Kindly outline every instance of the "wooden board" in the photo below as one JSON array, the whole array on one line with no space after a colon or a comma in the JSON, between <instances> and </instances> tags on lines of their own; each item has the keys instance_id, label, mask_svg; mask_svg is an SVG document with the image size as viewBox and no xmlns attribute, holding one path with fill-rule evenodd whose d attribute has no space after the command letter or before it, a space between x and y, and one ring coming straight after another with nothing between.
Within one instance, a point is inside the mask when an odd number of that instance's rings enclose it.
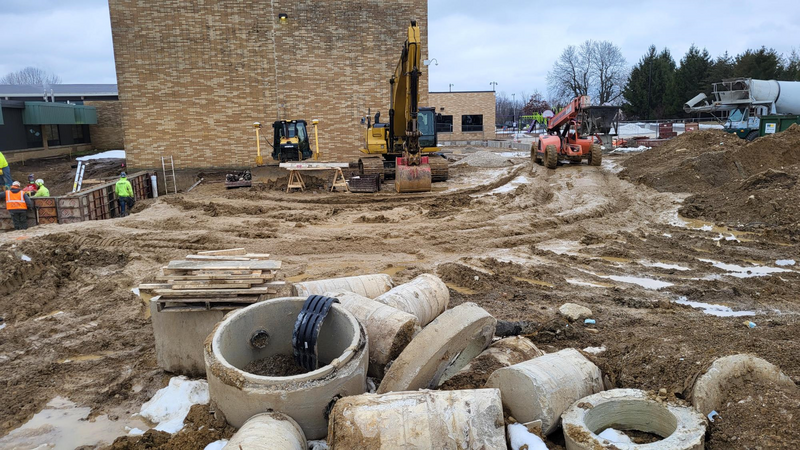
<instances>
[{"instance_id":1,"label":"wooden board","mask_svg":"<svg viewBox=\"0 0 800 450\"><path fill-rule=\"evenodd\" d=\"M227 256L205 255L188 255L184 258L187 260L213 261L250 261L251 259L240 255L234 256L235 255Z\"/></svg>"},{"instance_id":2,"label":"wooden board","mask_svg":"<svg viewBox=\"0 0 800 450\"><path fill-rule=\"evenodd\" d=\"M247 251L243 248L234 248L232 249L218 250L206 251L202 251L196 253L199 255L216 255L221 256L240 255L244 255Z\"/></svg>"},{"instance_id":3,"label":"wooden board","mask_svg":"<svg viewBox=\"0 0 800 450\"><path fill-rule=\"evenodd\" d=\"M280 163L278 167L291 170L321 170L343 168L349 168L349 163L321 162L288 162L288 163Z\"/></svg>"},{"instance_id":4,"label":"wooden board","mask_svg":"<svg viewBox=\"0 0 800 450\"><path fill-rule=\"evenodd\" d=\"M170 283L146 283L138 285L138 290L143 291L158 289L169 289L171 285Z\"/></svg>"},{"instance_id":5,"label":"wooden board","mask_svg":"<svg viewBox=\"0 0 800 450\"><path fill-rule=\"evenodd\" d=\"M171 285L171 289L176 290L189 290L212 289L220 289L243 288L251 288L254 283L214 284L194 283L190 283L182 284L176 283Z\"/></svg>"},{"instance_id":6,"label":"wooden board","mask_svg":"<svg viewBox=\"0 0 800 450\"><path fill-rule=\"evenodd\" d=\"M186 297L202 295L208 296L211 295L227 296L244 295L255 295L276 293L275 289L267 287L268 288L231 289L211 289L207 290L193 289L182 290L168 289L158 289L154 290L154 294L157 295L173 297Z\"/></svg>"},{"instance_id":7,"label":"wooden board","mask_svg":"<svg viewBox=\"0 0 800 450\"><path fill-rule=\"evenodd\" d=\"M189 282L225 282L231 284L252 282L253 283L259 283L264 281L264 278L260 275L161 275L154 278L158 281ZM273 275L266 275L271 278Z\"/></svg>"},{"instance_id":8,"label":"wooden board","mask_svg":"<svg viewBox=\"0 0 800 450\"><path fill-rule=\"evenodd\" d=\"M281 268L281 261L266 260L262 261L202 261L179 260L175 261L170 261L166 268L176 270L277 270Z\"/></svg>"}]
</instances>

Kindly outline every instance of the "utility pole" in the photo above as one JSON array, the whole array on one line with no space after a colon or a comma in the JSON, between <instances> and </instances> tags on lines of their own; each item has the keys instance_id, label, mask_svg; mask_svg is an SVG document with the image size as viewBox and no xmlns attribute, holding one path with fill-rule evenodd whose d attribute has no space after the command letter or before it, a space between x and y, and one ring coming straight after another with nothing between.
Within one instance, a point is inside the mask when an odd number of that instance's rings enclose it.
<instances>
[{"instance_id":1,"label":"utility pole","mask_svg":"<svg viewBox=\"0 0 800 450\"><path fill-rule=\"evenodd\" d=\"M452 92L452 87L455 85L451 83L450 85L449 83L449 91Z\"/></svg>"},{"instance_id":2,"label":"utility pole","mask_svg":"<svg viewBox=\"0 0 800 450\"><path fill-rule=\"evenodd\" d=\"M512 93L512 124L515 128L516 126L516 110L515 93Z\"/></svg>"},{"instance_id":3,"label":"utility pole","mask_svg":"<svg viewBox=\"0 0 800 450\"><path fill-rule=\"evenodd\" d=\"M491 84L493 88L493 92L495 92L495 89L498 84L498 83L493 81L489 83Z\"/></svg>"}]
</instances>

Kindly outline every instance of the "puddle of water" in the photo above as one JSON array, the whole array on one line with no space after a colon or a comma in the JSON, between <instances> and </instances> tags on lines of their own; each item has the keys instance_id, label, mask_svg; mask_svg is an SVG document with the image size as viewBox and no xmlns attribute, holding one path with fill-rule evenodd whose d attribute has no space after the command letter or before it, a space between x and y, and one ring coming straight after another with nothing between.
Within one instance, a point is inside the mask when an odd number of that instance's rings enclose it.
<instances>
[{"instance_id":1,"label":"puddle of water","mask_svg":"<svg viewBox=\"0 0 800 450\"><path fill-rule=\"evenodd\" d=\"M545 282L545 281L533 279L514 276L512 278L518 281L524 282L535 285L553 288L556 286L552 284Z\"/></svg>"},{"instance_id":2,"label":"puddle of water","mask_svg":"<svg viewBox=\"0 0 800 450\"><path fill-rule=\"evenodd\" d=\"M646 289L657 290L666 287L673 286L673 283L666 282L653 279L639 277L611 275L607 276L601 276L597 275L601 278L609 279L620 282L638 285Z\"/></svg>"},{"instance_id":3,"label":"puddle of water","mask_svg":"<svg viewBox=\"0 0 800 450\"><path fill-rule=\"evenodd\" d=\"M632 260L630 259L617 257L603 256L598 258L609 262L624 264L627 264L632 262Z\"/></svg>"},{"instance_id":4,"label":"puddle of water","mask_svg":"<svg viewBox=\"0 0 800 450\"><path fill-rule=\"evenodd\" d=\"M473 289L456 285L452 283L446 283L447 286L451 289L455 291L464 295L474 295L479 293L479 292Z\"/></svg>"},{"instance_id":5,"label":"puddle of water","mask_svg":"<svg viewBox=\"0 0 800 450\"><path fill-rule=\"evenodd\" d=\"M477 194L472 194L471 197L475 198L511 192L521 185L529 182L529 179L525 175L520 175L509 182L490 191L485 193Z\"/></svg>"},{"instance_id":6,"label":"puddle of water","mask_svg":"<svg viewBox=\"0 0 800 450\"><path fill-rule=\"evenodd\" d=\"M409 268L413 267L418 263L406 262L401 262L394 264L390 267L388 267L381 271L380 273L389 275L390 277L394 277L400 272Z\"/></svg>"},{"instance_id":7,"label":"puddle of water","mask_svg":"<svg viewBox=\"0 0 800 450\"><path fill-rule=\"evenodd\" d=\"M777 260L776 263L777 266L794 266L796 263L796 261L791 259L786 259L788 260Z\"/></svg>"},{"instance_id":8,"label":"puddle of water","mask_svg":"<svg viewBox=\"0 0 800 450\"><path fill-rule=\"evenodd\" d=\"M707 259L698 259L702 262L712 264L713 266L728 272L728 275L740 278L745 278L769 276L774 273L789 272L794 272L791 270L777 267L761 266L756 265L748 267L743 267L738 265L723 263L718 261Z\"/></svg>"},{"instance_id":9,"label":"puddle of water","mask_svg":"<svg viewBox=\"0 0 800 450\"><path fill-rule=\"evenodd\" d=\"M752 316L756 314L754 311L734 311L729 307L721 305L711 304L700 302L690 301L685 297L681 297L677 300L674 300L674 303L691 306L692 308L702 309L705 314L721 317L733 317Z\"/></svg>"},{"instance_id":10,"label":"puddle of water","mask_svg":"<svg viewBox=\"0 0 800 450\"><path fill-rule=\"evenodd\" d=\"M614 285L603 283L597 283L587 282L575 279L566 279L567 283L579 286L591 287L608 288L612 288Z\"/></svg>"},{"instance_id":11,"label":"puddle of water","mask_svg":"<svg viewBox=\"0 0 800 450\"><path fill-rule=\"evenodd\" d=\"M47 404L47 408L34 415L29 421L0 439L0 448L6 448L24 450L41 448L51 450L71 450L78 447L87 446L99 446L103 444L109 444L118 437L127 434L126 427L131 428L138 427L149 430L149 425L141 419L134 419L111 421L106 414L87 421L91 411L90 407L79 407L74 403L61 397L56 397Z\"/></svg>"},{"instance_id":12,"label":"puddle of water","mask_svg":"<svg viewBox=\"0 0 800 450\"><path fill-rule=\"evenodd\" d=\"M712 223L696 219L691 219L676 215L669 223L670 225L678 227L687 228L695 230L718 233L718 236L713 240L718 241L723 239L727 241L752 242L752 239L748 239L744 236L756 234L751 232L743 232L729 229L728 227L722 226L718 226Z\"/></svg>"},{"instance_id":13,"label":"puddle of water","mask_svg":"<svg viewBox=\"0 0 800 450\"><path fill-rule=\"evenodd\" d=\"M536 246L539 250L550 251L556 254L561 255L569 254L573 253L578 247L578 243L573 241L556 240L538 244Z\"/></svg>"},{"instance_id":14,"label":"puddle of water","mask_svg":"<svg viewBox=\"0 0 800 450\"><path fill-rule=\"evenodd\" d=\"M644 262L639 263L645 266L670 270L688 271L692 269L687 267L674 264L670 264L658 262L654 263Z\"/></svg>"}]
</instances>

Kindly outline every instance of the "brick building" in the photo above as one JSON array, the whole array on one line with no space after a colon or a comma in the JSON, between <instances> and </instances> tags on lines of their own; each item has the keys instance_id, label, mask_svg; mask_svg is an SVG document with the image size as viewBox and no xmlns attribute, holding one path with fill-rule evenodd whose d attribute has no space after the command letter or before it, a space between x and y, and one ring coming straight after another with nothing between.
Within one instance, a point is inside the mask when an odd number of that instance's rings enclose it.
<instances>
[{"instance_id":1,"label":"brick building","mask_svg":"<svg viewBox=\"0 0 800 450\"><path fill-rule=\"evenodd\" d=\"M495 91L475 91L473 92L430 92L429 97L429 104L436 108L437 113L441 114L438 131L438 141L445 142L479 140L491 140L496 138L495 129Z\"/></svg>"},{"instance_id":2,"label":"brick building","mask_svg":"<svg viewBox=\"0 0 800 450\"><path fill-rule=\"evenodd\" d=\"M359 157L364 131L361 119L369 110L388 112L389 80L396 66L411 18L417 20L423 39L423 58L427 58L427 0L367 0L357 1L325 0L222 0L211 2L109 0L119 92L122 108L128 164L131 168L160 168L160 156L173 155L176 168L240 167L253 165L256 153L252 123L257 121L267 125L278 118L319 119L320 148L326 160L348 161ZM421 84L421 104L427 104L428 72L424 66Z\"/></svg>"}]
</instances>

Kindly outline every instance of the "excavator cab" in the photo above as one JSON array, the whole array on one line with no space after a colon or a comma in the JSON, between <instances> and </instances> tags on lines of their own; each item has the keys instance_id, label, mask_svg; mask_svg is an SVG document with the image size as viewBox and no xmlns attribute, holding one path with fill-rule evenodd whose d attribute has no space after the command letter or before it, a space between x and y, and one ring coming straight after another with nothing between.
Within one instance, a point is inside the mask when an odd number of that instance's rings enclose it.
<instances>
[{"instance_id":1,"label":"excavator cab","mask_svg":"<svg viewBox=\"0 0 800 450\"><path fill-rule=\"evenodd\" d=\"M280 162L293 161L300 161L311 158L312 154L307 128L307 122L304 120L281 120L273 123L274 134L272 158Z\"/></svg>"}]
</instances>

